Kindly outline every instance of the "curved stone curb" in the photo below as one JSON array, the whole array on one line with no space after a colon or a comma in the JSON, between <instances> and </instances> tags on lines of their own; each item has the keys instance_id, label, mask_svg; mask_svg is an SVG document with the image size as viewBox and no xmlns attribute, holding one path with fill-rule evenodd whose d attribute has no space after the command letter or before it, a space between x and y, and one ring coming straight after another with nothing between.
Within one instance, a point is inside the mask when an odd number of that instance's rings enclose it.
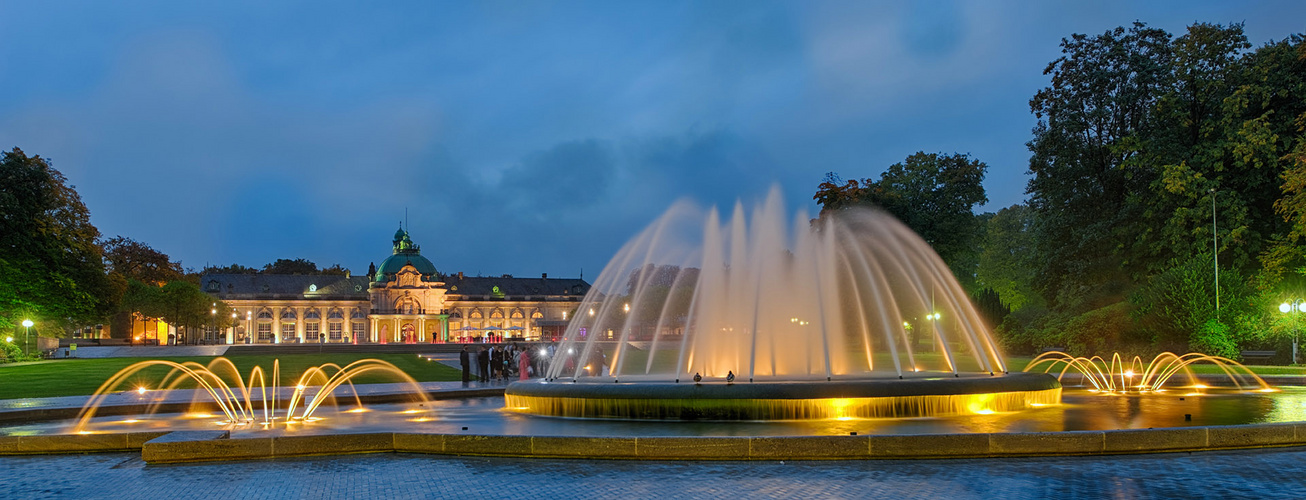
<instances>
[{"instance_id":1,"label":"curved stone curb","mask_svg":"<svg viewBox=\"0 0 1306 500\"><path fill-rule=\"evenodd\" d=\"M243 438L232 439L227 431L189 431L110 434L0 437L0 455L108 452L139 450L147 463L264 459L302 456L389 452L511 457L656 460L813 460L984 458L1036 456L1097 455L1220 450L1263 447L1306 446L1306 422L1130 430L1025 433L762 437L615 437L525 436L399 433L340 434Z\"/></svg>"}]
</instances>

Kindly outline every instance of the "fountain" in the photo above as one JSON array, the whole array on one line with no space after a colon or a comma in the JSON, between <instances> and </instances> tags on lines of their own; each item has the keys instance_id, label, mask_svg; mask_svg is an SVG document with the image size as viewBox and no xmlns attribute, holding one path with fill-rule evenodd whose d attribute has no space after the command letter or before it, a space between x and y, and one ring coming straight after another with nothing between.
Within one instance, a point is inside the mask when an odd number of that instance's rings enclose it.
<instances>
[{"instance_id":1,"label":"fountain","mask_svg":"<svg viewBox=\"0 0 1306 500\"><path fill-rule=\"evenodd\" d=\"M387 362L375 359L358 360L342 367L333 363L312 367L299 376L283 406L279 405L281 389L279 361L274 360L270 374L260 366L254 366L247 377L243 377L233 362L223 357L216 357L207 366L191 361L178 363L166 360L148 360L135 363L120 370L104 382L87 401L79 413L73 431L77 433L91 433L88 427L107 398L118 392L123 383L133 379L140 371L161 365L172 369L152 388L140 384L130 389L142 396L149 392L169 394L186 386L194 386L196 397L180 406L215 406L225 418L217 424L231 427L260 426L266 428L280 421L285 424L310 423L320 419L314 415L323 405L336 406L337 392L343 385L344 396L351 396L354 403L351 413L365 412L362 401L353 385L353 379L362 374L375 372L389 375L408 385L412 397L425 405L428 401L421 386L404 371ZM148 405L143 413L152 415L165 401L157 400Z\"/></svg>"},{"instance_id":2,"label":"fountain","mask_svg":"<svg viewBox=\"0 0 1306 500\"><path fill-rule=\"evenodd\" d=\"M1101 356L1085 357L1076 357L1063 352L1052 351L1039 355L1025 368L1026 373L1042 368L1045 374L1061 366L1057 377L1059 381L1072 369L1078 372L1083 379L1094 388L1089 391L1111 394L1142 394L1163 392L1174 376L1182 373L1187 384L1186 388L1200 391L1210 388L1192 371L1192 364L1207 363L1217 366L1225 379L1239 391L1275 392L1274 388L1245 366L1228 358L1200 353L1189 353L1182 356L1167 352L1157 355L1150 363L1144 364L1141 356L1135 356L1127 364L1118 352L1113 355L1110 362Z\"/></svg>"},{"instance_id":3,"label":"fountain","mask_svg":"<svg viewBox=\"0 0 1306 500\"><path fill-rule=\"evenodd\" d=\"M543 380L512 383L506 390L507 407L523 413L550 416L653 419L760 420L897 417L1005 412L1060 402L1061 387L1055 377L1039 373L1009 373L1000 351L958 282L926 242L888 214L867 209L843 210L812 221L800 211L788 225L779 190L773 190L762 204L747 213L739 202L725 221L715 208L705 211L686 202L678 203L620 250L602 272L576 312Z\"/></svg>"}]
</instances>

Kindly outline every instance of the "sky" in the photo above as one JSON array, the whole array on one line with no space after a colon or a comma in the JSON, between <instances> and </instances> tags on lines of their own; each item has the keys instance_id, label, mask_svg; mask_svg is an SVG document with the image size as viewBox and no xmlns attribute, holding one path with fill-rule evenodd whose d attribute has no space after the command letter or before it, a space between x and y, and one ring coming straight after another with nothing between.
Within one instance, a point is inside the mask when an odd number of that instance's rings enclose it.
<instances>
[{"instance_id":1,"label":"sky","mask_svg":"<svg viewBox=\"0 0 1306 500\"><path fill-rule=\"evenodd\" d=\"M1023 202L1032 126L1028 100L1049 81L1042 71L1060 54L1059 40L1075 33L1097 34L1139 20L1177 35L1193 22L1242 23L1254 47L1303 31L1306 3L1201 1L1158 2L982 2L548 1L406 2L260 1L186 2L6 0L0 7L0 144L49 158L77 189L104 237L120 235L143 241L190 268L236 263L258 267L279 258L307 258L324 267L338 263L359 273L390 255L390 239L405 217L413 239L443 273L593 278L620 247L680 198L722 207L758 201L778 185L791 211L818 210L811 198L827 171L848 179L872 178L916 151L969 154L988 165L985 212Z\"/></svg>"}]
</instances>

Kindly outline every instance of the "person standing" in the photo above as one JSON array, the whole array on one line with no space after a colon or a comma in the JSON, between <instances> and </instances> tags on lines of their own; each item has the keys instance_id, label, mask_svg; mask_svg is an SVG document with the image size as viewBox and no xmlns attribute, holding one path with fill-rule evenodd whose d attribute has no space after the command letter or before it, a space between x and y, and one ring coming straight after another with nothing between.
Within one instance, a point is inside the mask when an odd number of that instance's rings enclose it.
<instances>
[{"instance_id":1,"label":"person standing","mask_svg":"<svg viewBox=\"0 0 1306 500\"><path fill-rule=\"evenodd\" d=\"M460 353L460 358L459 358L462 371L462 383L464 387L468 386L470 379L470 357L466 346L464 345Z\"/></svg>"},{"instance_id":2,"label":"person standing","mask_svg":"<svg viewBox=\"0 0 1306 500\"><path fill-rule=\"evenodd\" d=\"M490 358L489 353L484 347L480 347L477 357L479 367L479 377L482 382L488 382L489 378L489 374Z\"/></svg>"},{"instance_id":3,"label":"person standing","mask_svg":"<svg viewBox=\"0 0 1306 500\"><path fill-rule=\"evenodd\" d=\"M519 380L524 381L530 379L531 362L530 351L529 348L520 351L518 354L518 360Z\"/></svg>"}]
</instances>

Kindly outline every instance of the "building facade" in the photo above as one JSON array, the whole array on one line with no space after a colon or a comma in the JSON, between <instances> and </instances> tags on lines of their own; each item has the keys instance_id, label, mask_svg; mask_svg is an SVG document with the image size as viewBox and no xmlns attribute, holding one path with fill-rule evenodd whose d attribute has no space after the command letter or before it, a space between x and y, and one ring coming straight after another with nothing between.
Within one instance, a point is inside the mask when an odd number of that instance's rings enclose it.
<instances>
[{"instance_id":1,"label":"building facade","mask_svg":"<svg viewBox=\"0 0 1306 500\"><path fill-rule=\"evenodd\" d=\"M507 339L548 340L560 338L569 319L590 287L583 279L519 278L508 275L496 277L473 277L441 274L402 228L394 236L391 255L378 266L373 265L366 276L331 275L208 274L201 277L201 289L233 308L236 327L207 332L206 339L216 342L259 344L314 342L341 343L422 343L499 341Z\"/></svg>"}]
</instances>

